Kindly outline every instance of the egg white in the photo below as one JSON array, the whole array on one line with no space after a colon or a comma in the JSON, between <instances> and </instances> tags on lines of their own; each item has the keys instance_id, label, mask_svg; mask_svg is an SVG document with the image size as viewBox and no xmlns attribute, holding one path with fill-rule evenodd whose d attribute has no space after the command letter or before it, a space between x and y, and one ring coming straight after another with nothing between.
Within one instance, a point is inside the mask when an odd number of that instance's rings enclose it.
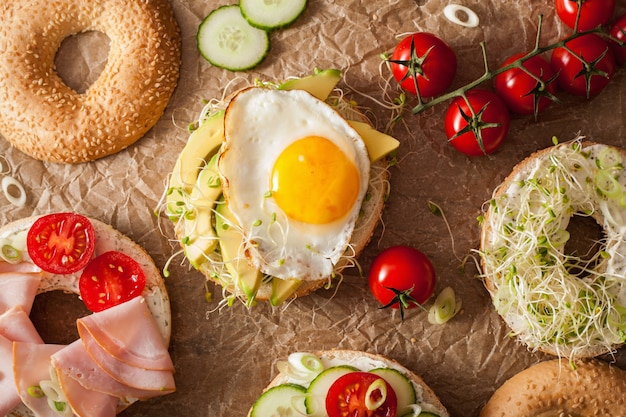
<instances>
[{"instance_id":1,"label":"egg white","mask_svg":"<svg viewBox=\"0 0 626 417\"><path fill-rule=\"evenodd\" d=\"M244 235L246 255L253 266L264 273L279 278L296 278L304 280L311 280L329 277L338 261L346 251L368 187L370 164L366 148L360 136L333 108L303 90L285 91L254 87L241 91L231 101L225 113L225 136L218 162L218 169L222 178L224 196ZM304 223L288 218L268 193L273 165L283 150L295 141L308 136L320 136L331 140L353 161L358 170L360 182L358 196L349 213L339 220L324 225Z\"/></svg>"}]
</instances>

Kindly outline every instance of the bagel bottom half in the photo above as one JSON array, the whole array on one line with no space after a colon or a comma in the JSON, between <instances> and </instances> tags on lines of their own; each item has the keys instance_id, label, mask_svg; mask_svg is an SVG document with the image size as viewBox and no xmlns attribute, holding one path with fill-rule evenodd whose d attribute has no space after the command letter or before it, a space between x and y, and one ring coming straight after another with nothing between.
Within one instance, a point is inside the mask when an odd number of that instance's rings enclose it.
<instances>
[{"instance_id":1,"label":"bagel bottom half","mask_svg":"<svg viewBox=\"0 0 626 417\"><path fill-rule=\"evenodd\" d=\"M114 250L126 254L140 264L146 278L146 285L142 295L146 301L146 305L154 318L159 332L168 346L171 335L171 313L169 296L161 273L150 255L137 243L109 225L93 218L89 219L94 228L96 238L95 255ZM60 291L70 294L80 295L79 282L81 271L71 274L63 275L40 271L41 280L36 294L41 294L53 291ZM25 241L25 235L32 225L40 216L32 216L12 222L0 227L0 242ZM11 417L33 417L33 412L21 403L7 415ZM138 400L133 398L120 399L117 409L118 413L124 410ZM59 311L59 316L55 317L55 309L48 309L45 321L53 321L65 316L65 312ZM32 263L27 255L22 255L22 263ZM33 265L31 269L35 271L39 269Z\"/></svg>"},{"instance_id":2,"label":"bagel bottom half","mask_svg":"<svg viewBox=\"0 0 626 417\"><path fill-rule=\"evenodd\" d=\"M330 286L332 280L348 267L352 266L356 263L356 259L369 242L381 217L389 186L389 160L383 156L374 160L370 166L368 188L347 247L339 261L334 264L331 276L320 275L313 278L294 276L289 279L276 278L272 276L265 276L253 299L237 283L238 276L229 272L226 267L229 261L225 261L219 250L204 251L200 262L194 262L189 256L189 249L195 245L188 237L200 227L197 221L195 226L188 226L188 218L199 219L198 213L204 209L193 201L193 192L201 187L195 183L200 174L194 171L189 198L184 195L174 208L185 207L189 215L171 212L172 203L168 203L168 214L175 224L175 235L192 267L198 270L210 281L220 285L226 298L238 297L248 305L255 301L270 301L273 305L277 305L288 299L304 296L324 286ZM325 101L347 121L354 121L371 127L371 121L341 96L331 96ZM184 178L182 156L194 149L195 159L207 158L204 153L201 157L192 137L203 129L203 125L191 135L171 176L168 191L168 198L178 192L182 188L172 185L177 177ZM292 280L293 286L282 293L283 297L273 297L276 281L281 284ZM218 150L224 136L224 121L214 129L213 137L220 136ZM235 93L227 97L218 106L226 108L226 115ZM216 240L214 236L207 238L208 233L204 233L196 241ZM218 226L214 225L215 233L218 234Z\"/></svg>"},{"instance_id":3,"label":"bagel bottom half","mask_svg":"<svg viewBox=\"0 0 626 417\"><path fill-rule=\"evenodd\" d=\"M563 416L577 417L590 416L624 416L626 412L626 371L595 359L578 362L573 366L566 360L553 359L539 363L513 376L497 389L480 413L480 417L518 417Z\"/></svg>"},{"instance_id":4,"label":"bagel bottom half","mask_svg":"<svg viewBox=\"0 0 626 417\"><path fill-rule=\"evenodd\" d=\"M626 304L626 287L624 280L626 241L623 230L626 223L626 168L626 150L617 147L586 141L581 137L536 152L520 162L496 189L491 200L487 203L482 224L481 255L484 283L491 296L494 307L521 342L530 348L569 359L593 357L612 351L623 344L624 308ZM575 219L588 219L603 235L598 239L579 233L569 224ZM575 248L592 244L591 248Z\"/></svg>"},{"instance_id":5,"label":"bagel bottom half","mask_svg":"<svg viewBox=\"0 0 626 417\"><path fill-rule=\"evenodd\" d=\"M415 389L418 405L422 406L422 411L430 413L439 417L449 417L449 413L436 394L426 383L421 377L395 360L380 354L371 353L362 351L339 349L332 349L313 352L321 361L325 369L338 366L350 366L365 372L375 369L388 368L395 370L404 375L411 383ZM289 376L282 373L280 373L265 387L264 392L279 385L291 382ZM248 415L253 411L251 409Z\"/></svg>"}]
</instances>

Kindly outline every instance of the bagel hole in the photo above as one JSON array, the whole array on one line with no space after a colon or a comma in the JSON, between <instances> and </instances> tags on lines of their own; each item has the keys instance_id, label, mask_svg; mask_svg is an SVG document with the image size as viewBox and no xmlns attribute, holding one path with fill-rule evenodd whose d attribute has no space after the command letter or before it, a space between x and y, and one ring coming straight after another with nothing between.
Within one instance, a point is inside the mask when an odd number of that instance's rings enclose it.
<instances>
[{"instance_id":1,"label":"bagel hole","mask_svg":"<svg viewBox=\"0 0 626 417\"><path fill-rule=\"evenodd\" d=\"M564 250L564 254L577 257L586 262L591 261L596 253L601 249L601 241L605 238L603 229L592 217L584 216L573 216L570 220L567 230L570 234L570 238L566 244ZM570 272L576 275L582 271L573 268ZM591 264L592 267L596 265Z\"/></svg>"},{"instance_id":2,"label":"bagel hole","mask_svg":"<svg viewBox=\"0 0 626 417\"><path fill-rule=\"evenodd\" d=\"M40 294L36 296L31 311L30 318L45 343L52 344L61 344L65 345L71 343L79 338L76 322L78 318L91 314L77 295L57 290Z\"/></svg>"},{"instance_id":3,"label":"bagel hole","mask_svg":"<svg viewBox=\"0 0 626 417\"><path fill-rule=\"evenodd\" d=\"M80 94L85 93L92 84L96 81L103 71L106 65L108 59L110 47L110 38L105 34L98 31L86 31L70 36L63 40L55 56L55 64L56 70L59 76L67 86Z\"/></svg>"}]
</instances>

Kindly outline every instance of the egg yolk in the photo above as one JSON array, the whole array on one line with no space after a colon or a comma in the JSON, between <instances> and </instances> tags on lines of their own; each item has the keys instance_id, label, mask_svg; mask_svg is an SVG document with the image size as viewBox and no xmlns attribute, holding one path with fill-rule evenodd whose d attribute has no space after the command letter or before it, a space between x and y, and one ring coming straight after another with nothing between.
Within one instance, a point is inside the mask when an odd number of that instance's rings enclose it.
<instances>
[{"instance_id":1,"label":"egg yolk","mask_svg":"<svg viewBox=\"0 0 626 417\"><path fill-rule=\"evenodd\" d=\"M360 177L358 169L352 160L336 145L331 141L325 138L316 136L309 136L298 140L289 145L278 157L273 167L271 178L271 193L277 203L287 216L293 219L310 224L326 224L340 219L349 213L358 197L360 186Z\"/></svg>"}]
</instances>

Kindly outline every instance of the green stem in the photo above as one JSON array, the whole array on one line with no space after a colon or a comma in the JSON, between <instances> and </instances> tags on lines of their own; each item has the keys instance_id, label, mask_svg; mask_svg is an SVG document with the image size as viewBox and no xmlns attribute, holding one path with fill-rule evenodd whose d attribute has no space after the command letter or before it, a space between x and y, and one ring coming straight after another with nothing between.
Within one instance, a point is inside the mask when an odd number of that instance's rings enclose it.
<instances>
[{"instance_id":1,"label":"green stem","mask_svg":"<svg viewBox=\"0 0 626 417\"><path fill-rule=\"evenodd\" d=\"M418 114L429 108L446 101L454 98L464 96L466 92L493 78L499 74L514 68L519 68L526 72L528 72L523 66L524 62L536 56L560 47L565 47L566 43L572 40L590 33L595 33L606 38L610 38L600 27L585 31L580 32L574 31L572 34L561 40L543 47L540 44L540 38L543 19L543 15L540 15L538 28L534 48L529 52L518 59L510 63L495 70L490 70L487 57L486 46L484 41L480 43L483 57L485 71L481 76L473 81L454 90L425 102L421 100L412 110L412 114Z\"/></svg>"}]
</instances>

